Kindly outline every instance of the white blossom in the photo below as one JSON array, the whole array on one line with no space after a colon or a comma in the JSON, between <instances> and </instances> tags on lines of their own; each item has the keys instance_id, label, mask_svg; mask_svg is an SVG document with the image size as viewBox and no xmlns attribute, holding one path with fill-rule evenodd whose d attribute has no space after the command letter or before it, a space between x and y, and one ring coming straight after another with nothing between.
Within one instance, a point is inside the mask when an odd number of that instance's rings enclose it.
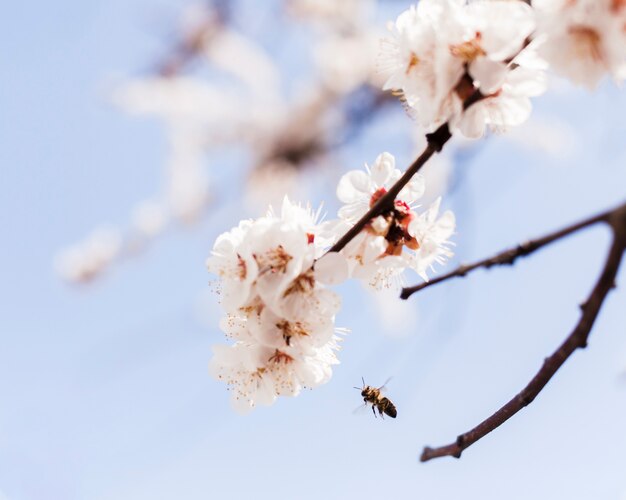
<instances>
[{"instance_id":1,"label":"white blossom","mask_svg":"<svg viewBox=\"0 0 626 500\"><path fill-rule=\"evenodd\" d=\"M329 380L332 373L332 365L338 362L334 352L338 347L334 320L341 303L338 295L324 287L323 282L336 282L338 277L348 275L342 269L343 261L337 261L334 257L320 258L333 241L334 236L328 224L318 222L319 212L291 203L286 197L278 215L271 209L266 216L255 220L242 221L237 227L219 236L207 261L207 268L221 278L222 304L227 313L219 325L228 338L236 342L231 347L216 346L210 366L211 374L227 383L233 391L233 402L240 411L248 410L257 404L270 404L279 396L295 396L305 387L315 387ZM319 270L314 266L319 257Z\"/></svg>"},{"instance_id":2,"label":"white blossom","mask_svg":"<svg viewBox=\"0 0 626 500\"><path fill-rule=\"evenodd\" d=\"M149 237L154 237L162 231L167 222L167 214L162 204L154 201L147 200L137 204L133 209L131 215L132 226L142 235Z\"/></svg>"},{"instance_id":3,"label":"white blossom","mask_svg":"<svg viewBox=\"0 0 626 500\"><path fill-rule=\"evenodd\" d=\"M62 251L55 257L55 269L65 280L72 282L88 282L104 271L119 254L122 250L122 235L115 227L105 226L93 230L85 239Z\"/></svg>"},{"instance_id":4,"label":"white blossom","mask_svg":"<svg viewBox=\"0 0 626 500\"><path fill-rule=\"evenodd\" d=\"M294 16L321 24L326 29L334 29L337 31L352 29L365 22L374 6L374 0L285 0L290 11Z\"/></svg>"},{"instance_id":5,"label":"white blossom","mask_svg":"<svg viewBox=\"0 0 626 500\"><path fill-rule=\"evenodd\" d=\"M530 111L529 97L543 92L544 88L540 65L527 63L533 59L522 53L534 51L534 47L526 47L535 26L533 9L523 2L499 0L480 0L467 4L460 0L423 0L399 16L392 33L393 37L384 41L381 67L389 76L384 88L401 92L403 99L420 124L431 131L446 122L470 137L479 137L487 125L498 131L525 121ZM484 98L464 112L463 102L478 90Z\"/></svg>"},{"instance_id":6,"label":"white blossom","mask_svg":"<svg viewBox=\"0 0 626 500\"><path fill-rule=\"evenodd\" d=\"M435 262L441 262L451 255L447 241L454 229L454 218L451 212L446 212L440 221L435 221L440 201L436 201L428 211L421 215L417 213L416 201L424 195L425 185L422 176L418 173L403 188L395 200L392 208L372 219L361 232L348 243L341 253L348 260L351 276L361 280L376 289L385 288L401 281L401 276L406 267L412 267L427 280L425 271ZM364 215L402 175L395 167L395 159L390 153L382 153L370 168L366 166L365 171L354 170L347 173L341 178L337 190L338 198L346 204L339 209L340 222L337 227L338 232L345 231Z\"/></svg>"},{"instance_id":7,"label":"white blossom","mask_svg":"<svg viewBox=\"0 0 626 500\"><path fill-rule=\"evenodd\" d=\"M593 89L605 75L609 75L619 82L625 78L626 58L626 3L622 0L539 0L532 3L538 13L540 34L546 38L540 50L542 55L556 72L581 85Z\"/></svg>"}]
</instances>

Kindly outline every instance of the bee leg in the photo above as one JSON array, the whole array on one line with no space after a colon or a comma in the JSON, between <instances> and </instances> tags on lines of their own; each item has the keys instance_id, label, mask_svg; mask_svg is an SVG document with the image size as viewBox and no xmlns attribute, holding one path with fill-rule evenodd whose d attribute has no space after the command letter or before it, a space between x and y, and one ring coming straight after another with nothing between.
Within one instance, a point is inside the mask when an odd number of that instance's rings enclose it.
<instances>
[{"instance_id":1,"label":"bee leg","mask_svg":"<svg viewBox=\"0 0 626 500\"><path fill-rule=\"evenodd\" d=\"M375 412L375 407L373 404L372 406L372 410L375 417L377 418L376 411Z\"/></svg>"}]
</instances>

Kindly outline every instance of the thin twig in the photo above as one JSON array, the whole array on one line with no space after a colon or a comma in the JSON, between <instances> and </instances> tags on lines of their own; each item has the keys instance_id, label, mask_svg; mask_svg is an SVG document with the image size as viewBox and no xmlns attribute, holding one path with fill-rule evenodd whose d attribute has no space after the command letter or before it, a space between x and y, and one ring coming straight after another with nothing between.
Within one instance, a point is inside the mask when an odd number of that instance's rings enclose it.
<instances>
[{"instance_id":1,"label":"thin twig","mask_svg":"<svg viewBox=\"0 0 626 500\"><path fill-rule=\"evenodd\" d=\"M603 221L607 221L608 217L616 210L614 209L594 216L552 233L537 239L523 243L499 253L494 256L480 260L470 264L461 265L448 273L439 276L427 282L422 283L418 285L403 288L401 294L401 299L407 299L414 293L453 278L464 277L471 272L480 268L484 268L488 269L494 266L513 265L517 258L527 256L543 247L561 239L582 229Z\"/></svg>"},{"instance_id":2,"label":"thin twig","mask_svg":"<svg viewBox=\"0 0 626 500\"><path fill-rule=\"evenodd\" d=\"M526 406L531 403L570 356L577 349L586 347L589 335L603 303L610 290L615 287L615 281L626 246L626 203L605 215L603 219L609 224L613 231L613 239L610 250L603 269L593 289L586 302L581 305L582 315L576 327L554 353L549 357L545 359L541 368L524 389L491 416L469 431L458 436L455 442L438 448L425 447L420 459L423 463L437 457L450 456L459 458L464 450L501 425ZM565 233L562 237L573 231Z\"/></svg>"}]
</instances>

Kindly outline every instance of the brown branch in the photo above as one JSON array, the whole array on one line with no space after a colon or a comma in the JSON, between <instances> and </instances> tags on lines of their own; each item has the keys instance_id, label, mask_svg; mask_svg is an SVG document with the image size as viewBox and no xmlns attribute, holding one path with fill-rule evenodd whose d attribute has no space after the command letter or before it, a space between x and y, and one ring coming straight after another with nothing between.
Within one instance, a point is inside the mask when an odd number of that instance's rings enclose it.
<instances>
[{"instance_id":1,"label":"brown branch","mask_svg":"<svg viewBox=\"0 0 626 500\"><path fill-rule=\"evenodd\" d=\"M469 431L458 436L455 442L438 448L425 447L420 458L423 463L437 457L450 456L459 458L464 450L497 428L522 409L531 403L565 362L573 353L577 349L586 347L589 335L603 303L610 290L615 287L615 281L626 246L626 204L606 214L604 219L611 227L613 231L613 239L610 250L603 269L595 285L586 302L581 305L582 314L578 323L570 334L552 355L545 359L541 368L524 389L488 418Z\"/></svg>"},{"instance_id":2,"label":"brown branch","mask_svg":"<svg viewBox=\"0 0 626 500\"><path fill-rule=\"evenodd\" d=\"M461 265L448 273L439 276L429 281L410 287L403 288L401 294L401 298L406 300L414 293L453 278L464 277L471 272L480 268L484 268L488 269L494 266L513 265L517 258L527 256L543 247L548 245L580 230L600 222L607 221L609 216L617 210L615 209L594 216L552 233L537 239L520 244L513 248L508 249L493 256L470 264Z\"/></svg>"}]
</instances>

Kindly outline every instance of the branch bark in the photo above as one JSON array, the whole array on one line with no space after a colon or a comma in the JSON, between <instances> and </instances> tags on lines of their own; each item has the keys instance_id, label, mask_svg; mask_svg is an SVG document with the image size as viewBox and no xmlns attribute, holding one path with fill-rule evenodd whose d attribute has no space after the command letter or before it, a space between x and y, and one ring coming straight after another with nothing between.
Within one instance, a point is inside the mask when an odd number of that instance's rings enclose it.
<instances>
[{"instance_id":1,"label":"branch bark","mask_svg":"<svg viewBox=\"0 0 626 500\"><path fill-rule=\"evenodd\" d=\"M560 238L598 221L597 218L608 223L613 230L613 240L603 269L589 297L581 306L582 315L578 323L570 334L552 355L545 359L541 368L524 389L488 418L469 431L458 436L455 442L438 448L425 447L419 459L423 462L445 456L460 458L464 450L497 428L522 409L531 403L577 348L585 348L592 328L607 295L615 286L615 281L626 246L626 203L614 210L588 220L587 224L572 230L576 225L564 231Z\"/></svg>"}]
</instances>

